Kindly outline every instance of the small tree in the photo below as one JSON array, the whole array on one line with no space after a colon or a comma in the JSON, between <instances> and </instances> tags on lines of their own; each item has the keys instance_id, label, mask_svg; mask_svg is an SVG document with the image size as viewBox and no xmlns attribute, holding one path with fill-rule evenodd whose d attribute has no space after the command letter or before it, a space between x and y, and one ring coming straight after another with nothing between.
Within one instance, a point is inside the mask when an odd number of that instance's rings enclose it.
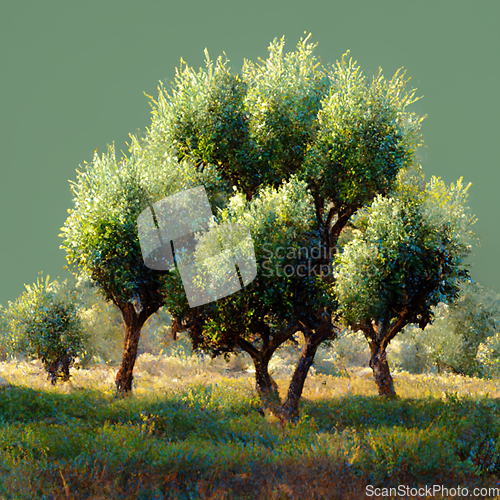
<instances>
[{"instance_id":1,"label":"small tree","mask_svg":"<svg viewBox=\"0 0 500 500\"><path fill-rule=\"evenodd\" d=\"M299 181L295 176L276 189L269 187L260 189L251 201L247 202L243 193L236 193L218 217L221 222L246 226L251 231L257 263L257 277L240 292L198 309L197 313L203 328L191 328L190 333L194 347L210 350L214 355L231 352L246 351L254 362L256 374L256 388L264 406L277 412L281 402L277 386L268 372L268 365L276 349L299 331L315 328L317 324L313 322L318 310L327 306L332 298L320 277L308 274L308 267L313 259L309 256L311 242L314 237L315 219L312 198L304 181ZM329 317L327 324L331 329Z\"/></svg>"},{"instance_id":2,"label":"small tree","mask_svg":"<svg viewBox=\"0 0 500 500\"><path fill-rule=\"evenodd\" d=\"M480 344L485 342L487 338L492 336L496 333L495 322L499 320L499 296L492 291L484 288L472 281L466 281L461 286L456 300L448 307L442 309L442 313L429 327L429 333L435 336L443 332L446 324L447 330L452 332L459 339L460 347L449 359L440 359L429 345L429 353L439 368L452 370L456 373L471 376L482 375L483 369L477 358L478 351Z\"/></svg>"},{"instance_id":3,"label":"small tree","mask_svg":"<svg viewBox=\"0 0 500 500\"><path fill-rule=\"evenodd\" d=\"M484 342L479 345L476 360L480 363L483 376L490 378L498 378L500 375L500 335L497 330L493 335L487 338Z\"/></svg>"},{"instance_id":4,"label":"small tree","mask_svg":"<svg viewBox=\"0 0 500 500\"><path fill-rule=\"evenodd\" d=\"M205 185L214 203L213 210L224 192L224 186L215 172L209 168L201 175L190 163L173 161L155 142L155 135L151 134L147 141L132 137L131 156L117 161L113 146L100 157L96 154L91 164L86 164L83 171L77 171L77 180L71 184L75 205L62 228L64 243L61 247L66 250L68 261L83 278L92 280L100 290L106 300L112 302L121 311L126 329L123 350L122 363L116 377L117 392L128 392L132 390L133 371L141 329L148 318L167 302L169 295L179 295L182 300L176 300L173 313L179 315L189 309L178 270L169 272L153 270L145 266L138 237L137 220L142 211L163 198L180 191L200 185Z\"/></svg>"},{"instance_id":5,"label":"small tree","mask_svg":"<svg viewBox=\"0 0 500 500\"><path fill-rule=\"evenodd\" d=\"M432 307L441 302L450 302L457 296L460 282L467 277L467 266L464 261L470 250L471 226L475 221L467 212L465 205L468 187L463 187L461 179L448 189L440 179L433 178L424 192L418 194L413 190L400 190L397 197L377 197L369 210L365 229L358 232L353 240L347 244L337 259L337 277L335 288L344 322L354 330L362 330L367 339L372 353L370 362L380 395L395 396L395 391L386 356L386 349L390 342L407 324L416 324L423 328L432 321Z\"/></svg>"},{"instance_id":6,"label":"small tree","mask_svg":"<svg viewBox=\"0 0 500 500\"><path fill-rule=\"evenodd\" d=\"M416 360L414 364L428 369L437 368L438 373L442 371L451 371L458 374L473 376L482 375L488 371L478 357L479 345L491 345L493 340L488 340L496 334L496 323L500 320L499 299L498 295L491 290L486 289L472 281L465 281L461 285L456 299L450 304L440 303L433 308L433 321L423 330L416 327L406 327L404 333L406 350L413 349ZM486 360L483 349L481 356Z\"/></svg>"},{"instance_id":7,"label":"small tree","mask_svg":"<svg viewBox=\"0 0 500 500\"><path fill-rule=\"evenodd\" d=\"M36 283L30 286L25 284L26 290L14 303L9 302L9 309L8 313L12 351L32 358L41 360L52 383L55 384L58 378L69 381L69 369L77 355L81 355L86 350L88 338L83 329L72 291L66 288L66 281L61 286L55 281L49 284L49 275L44 282L38 278Z\"/></svg>"}]
</instances>

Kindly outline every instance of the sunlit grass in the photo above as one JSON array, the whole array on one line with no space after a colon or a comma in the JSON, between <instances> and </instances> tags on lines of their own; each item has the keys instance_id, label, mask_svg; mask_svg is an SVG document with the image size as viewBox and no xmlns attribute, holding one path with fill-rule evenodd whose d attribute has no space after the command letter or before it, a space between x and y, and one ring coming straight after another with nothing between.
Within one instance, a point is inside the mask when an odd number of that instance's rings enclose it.
<instances>
[{"instance_id":1,"label":"sunlit grass","mask_svg":"<svg viewBox=\"0 0 500 500\"><path fill-rule=\"evenodd\" d=\"M218 498L366 498L365 485L434 484L496 486L500 470L498 382L450 375L413 375L402 372L393 373L398 399L380 399L369 369L359 367L329 366L324 360L313 368L304 388L300 421L285 426L269 414L263 418L258 412L253 369L247 358L226 361L195 355L181 343L160 355L143 354L137 359L132 396L117 398L114 383L117 366L99 365L72 370L70 382L51 385L39 362L18 361L0 362L0 376L8 385L0 390L0 498L13 499L52 498ZM274 361L273 374L284 397L290 374L291 352Z\"/></svg>"}]
</instances>

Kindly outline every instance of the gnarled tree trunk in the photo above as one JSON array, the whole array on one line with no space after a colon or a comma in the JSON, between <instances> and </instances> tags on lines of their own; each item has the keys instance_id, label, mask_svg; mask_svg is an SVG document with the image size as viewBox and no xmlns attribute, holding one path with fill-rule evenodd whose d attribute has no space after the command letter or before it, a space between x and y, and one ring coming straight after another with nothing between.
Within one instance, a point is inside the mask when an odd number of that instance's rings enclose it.
<instances>
[{"instance_id":1,"label":"gnarled tree trunk","mask_svg":"<svg viewBox=\"0 0 500 500\"><path fill-rule=\"evenodd\" d=\"M303 389L309 370L313 363L319 345L324 341L334 336L334 332L329 314L320 310L319 312L322 316L314 331L306 327L303 328L305 343L302 350L288 389L286 399L278 410L283 421L291 421L297 419L299 412L299 403Z\"/></svg>"},{"instance_id":2,"label":"gnarled tree trunk","mask_svg":"<svg viewBox=\"0 0 500 500\"><path fill-rule=\"evenodd\" d=\"M281 416L284 421L288 421L295 420L298 416L299 403L302 393L305 381L309 370L313 363L314 359L319 343L314 342L312 339L306 337L306 340L300 355L299 360L295 369L288 389L286 398L279 410Z\"/></svg>"},{"instance_id":3,"label":"gnarled tree trunk","mask_svg":"<svg viewBox=\"0 0 500 500\"><path fill-rule=\"evenodd\" d=\"M133 305L129 303L122 306L122 314L125 322L126 332L124 343L122 362L121 366L115 378L115 383L117 387L118 393L126 393L132 390L133 371L137 355L138 345L140 337L141 329L147 317L144 313L137 314Z\"/></svg>"},{"instance_id":4,"label":"gnarled tree trunk","mask_svg":"<svg viewBox=\"0 0 500 500\"><path fill-rule=\"evenodd\" d=\"M392 377L390 373L389 365L387 360L386 349L378 343L374 341L370 341L370 348L371 352L370 367L372 368L375 381L378 387L378 391L381 396L395 397L396 394Z\"/></svg>"},{"instance_id":5,"label":"gnarled tree trunk","mask_svg":"<svg viewBox=\"0 0 500 500\"><path fill-rule=\"evenodd\" d=\"M276 415L281 402L278 387L276 383L271 376L268 369L270 360L276 349L280 345L289 338L297 331L297 327L295 326L281 332L271 340L269 334L263 334L263 345L260 350L250 342L240 337L236 343L238 347L250 355L255 366L256 390L261 401L262 409L267 409Z\"/></svg>"},{"instance_id":6,"label":"gnarled tree trunk","mask_svg":"<svg viewBox=\"0 0 500 500\"><path fill-rule=\"evenodd\" d=\"M59 376L63 381L69 381L70 377L69 369L72 361L73 357L69 355L66 355L54 361L46 368L48 373L48 378L54 386L56 383Z\"/></svg>"},{"instance_id":7,"label":"gnarled tree trunk","mask_svg":"<svg viewBox=\"0 0 500 500\"><path fill-rule=\"evenodd\" d=\"M263 408L271 411L274 413L281 403L278 387L276 383L273 379L268 370L269 359L261 355L260 359L253 359L256 372L256 389L261 401Z\"/></svg>"}]
</instances>

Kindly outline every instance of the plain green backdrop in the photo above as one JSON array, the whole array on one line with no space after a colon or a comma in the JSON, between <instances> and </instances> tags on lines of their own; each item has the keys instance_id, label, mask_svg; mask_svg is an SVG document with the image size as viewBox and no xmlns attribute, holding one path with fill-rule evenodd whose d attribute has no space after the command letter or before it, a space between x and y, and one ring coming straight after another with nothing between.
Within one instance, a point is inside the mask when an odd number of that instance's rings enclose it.
<instances>
[{"instance_id":1,"label":"plain green backdrop","mask_svg":"<svg viewBox=\"0 0 500 500\"><path fill-rule=\"evenodd\" d=\"M235 72L240 70L244 58L254 60L267 57L267 46L276 37L286 36L288 50L293 50L304 31L312 33L311 41L319 43L315 53L326 63L334 63L348 49L368 76L377 72L380 65L388 78L403 65L422 98L412 109L427 116L422 127L426 146L420 152L426 176L437 175L449 183L462 176L473 184L469 205L478 218L477 229L483 240L471 258L473 279L486 286L499 288L500 213L498 144L499 86L500 74L498 65L500 1L389 0L337 1L229 1L87 0L1 1L0 10L0 303L6 306L24 291L23 283L33 284L39 271L64 279L65 252L59 248L63 240L57 236L72 204L68 180L75 180L75 168L92 158L95 148L104 153L108 142L125 151L128 134L143 130L150 122L150 106L143 92L155 96L159 80L170 84L181 57L196 69L203 64L205 46L213 59L225 51Z\"/></svg>"}]
</instances>

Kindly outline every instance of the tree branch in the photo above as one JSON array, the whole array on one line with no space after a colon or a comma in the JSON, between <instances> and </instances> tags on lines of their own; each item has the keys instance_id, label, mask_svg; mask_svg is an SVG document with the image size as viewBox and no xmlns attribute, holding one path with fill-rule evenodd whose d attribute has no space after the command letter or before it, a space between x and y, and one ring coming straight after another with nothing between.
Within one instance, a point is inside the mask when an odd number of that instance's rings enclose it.
<instances>
[{"instance_id":1,"label":"tree branch","mask_svg":"<svg viewBox=\"0 0 500 500\"><path fill-rule=\"evenodd\" d=\"M392 339L410 322L411 316L408 310L405 310L401 316L397 320L393 326L388 330L388 335L385 336L382 341L382 348L386 348Z\"/></svg>"},{"instance_id":2,"label":"tree branch","mask_svg":"<svg viewBox=\"0 0 500 500\"><path fill-rule=\"evenodd\" d=\"M354 214L359 207L357 206L351 206L345 210L345 212L340 215L330 231L330 239L329 243L331 247L336 246L338 238L339 238L340 234L352 215Z\"/></svg>"},{"instance_id":3,"label":"tree branch","mask_svg":"<svg viewBox=\"0 0 500 500\"><path fill-rule=\"evenodd\" d=\"M270 346L273 352L283 343L287 340L293 335L299 331L301 331L301 327L299 323L295 323L290 326L280 331L273 336L272 341Z\"/></svg>"},{"instance_id":4,"label":"tree branch","mask_svg":"<svg viewBox=\"0 0 500 500\"><path fill-rule=\"evenodd\" d=\"M251 356L253 360L257 360L259 359L261 354L259 350L252 345L251 343L244 339L240 337L236 340L236 345L246 352Z\"/></svg>"}]
</instances>

